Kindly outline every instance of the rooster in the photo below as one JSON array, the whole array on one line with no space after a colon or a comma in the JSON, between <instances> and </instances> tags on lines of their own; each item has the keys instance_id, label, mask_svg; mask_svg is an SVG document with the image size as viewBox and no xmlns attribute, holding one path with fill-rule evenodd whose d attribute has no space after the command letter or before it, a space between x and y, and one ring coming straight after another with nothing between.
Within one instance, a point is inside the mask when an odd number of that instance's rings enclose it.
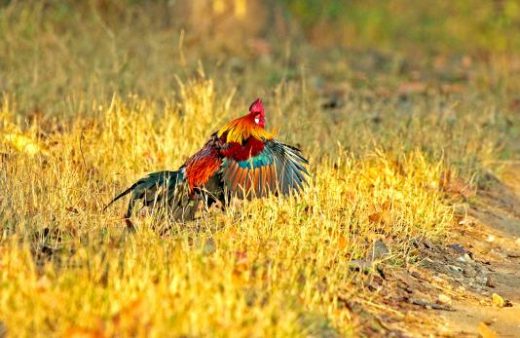
<instances>
[{"instance_id":1,"label":"rooster","mask_svg":"<svg viewBox=\"0 0 520 338\"><path fill-rule=\"evenodd\" d=\"M304 188L309 174L306 168L308 162L298 148L277 141L270 132L265 129L265 111L261 100L257 99L250 105L248 114L231 121L212 134L204 146L187 160L177 171L166 171L154 172L139 180L108 203L105 209L121 198L130 193L131 195L127 210L124 216L128 226L134 228L130 219L136 204L140 199L144 207L165 207L172 219L178 221L194 220L196 211L204 207L208 208L215 204L224 206L233 198L247 198L262 197L272 194L281 194L298 193Z\"/></svg>"}]
</instances>

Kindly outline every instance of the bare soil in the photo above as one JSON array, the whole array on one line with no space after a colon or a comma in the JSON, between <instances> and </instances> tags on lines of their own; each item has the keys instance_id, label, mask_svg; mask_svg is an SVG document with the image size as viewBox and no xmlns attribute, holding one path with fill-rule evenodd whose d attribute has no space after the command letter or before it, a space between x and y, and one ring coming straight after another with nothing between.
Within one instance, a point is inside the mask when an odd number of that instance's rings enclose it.
<instances>
[{"instance_id":1,"label":"bare soil","mask_svg":"<svg viewBox=\"0 0 520 338\"><path fill-rule=\"evenodd\" d=\"M484 325L499 337L520 337L520 165L507 167L502 176L502 182L493 182L490 187L479 191L476 202L469 211L467 229L461 229L457 239L461 244L471 249L475 259L487 270L487 286L475 294L477 302L470 302L465 299L457 300L454 304L455 312L442 313L441 317L447 322L447 332L458 333L464 333L469 336L486 335ZM506 307L498 307L489 303L490 293L496 293L511 303Z\"/></svg>"},{"instance_id":2,"label":"bare soil","mask_svg":"<svg viewBox=\"0 0 520 338\"><path fill-rule=\"evenodd\" d=\"M414 250L418 250L420 261L406 269L379 269L379 273L372 273L365 282L368 288L383 297L386 308L375 309L362 326L367 327L362 332L367 336L420 337L520 337L520 164L513 164L505 168L500 179L490 175L474 196L461 198L457 207L458 225L440 244L427 241L416 241Z\"/></svg>"}]
</instances>

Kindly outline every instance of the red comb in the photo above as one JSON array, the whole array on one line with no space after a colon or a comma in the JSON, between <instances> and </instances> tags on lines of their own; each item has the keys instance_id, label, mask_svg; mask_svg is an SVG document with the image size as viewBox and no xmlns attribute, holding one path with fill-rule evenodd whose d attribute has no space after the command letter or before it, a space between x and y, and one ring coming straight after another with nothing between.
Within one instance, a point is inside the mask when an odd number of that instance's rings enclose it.
<instances>
[{"instance_id":1,"label":"red comb","mask_svg":"<svg viewBox=\"0 0 520 338\"><path fill-rule=\"evenodd\" d=\"M250 105L249 110L250 113L262 113L264 112L264 108L262 102L263 101L259 98L258 98Z\"/></svg>"}]
</instances>

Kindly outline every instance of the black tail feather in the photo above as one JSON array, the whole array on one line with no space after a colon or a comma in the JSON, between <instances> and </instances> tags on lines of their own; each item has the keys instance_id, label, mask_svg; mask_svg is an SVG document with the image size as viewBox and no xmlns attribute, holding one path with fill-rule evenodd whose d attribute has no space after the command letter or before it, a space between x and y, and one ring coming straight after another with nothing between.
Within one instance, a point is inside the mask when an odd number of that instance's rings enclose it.
<instances>
[{"instance_id":1,"label":"black tail feather","mask_svg":"<svg viewBox=\"0 0 520 338\"><path fill-rule=\"evenodd\" d=\"M103 209L103 212L107 210L110 206L118 200L131 192L136 188L139 183L140 185L140 181L138 181L128 188L119 194L115 197L107 204L105 206Z\"/></svg>"},{"instance_id":2,"label":"black tail feather","mask_svg":"<svg viewBox=\"0 0 520 338\"><path fill-rule=\"evenodd\" d=\"M114 203L131 192L131 196L129 200L127 210L124 217L128 224L128 222L132 215L134 207L138 201L142 201L143 205L148 207L157 202L162 201L167 203L173 196L178 184L182 181L182 174L178 171L163 171L152 173L140 179L131 186L119 194L104 207L103 211L105 211Z\"/></svg>"}]
</instances>

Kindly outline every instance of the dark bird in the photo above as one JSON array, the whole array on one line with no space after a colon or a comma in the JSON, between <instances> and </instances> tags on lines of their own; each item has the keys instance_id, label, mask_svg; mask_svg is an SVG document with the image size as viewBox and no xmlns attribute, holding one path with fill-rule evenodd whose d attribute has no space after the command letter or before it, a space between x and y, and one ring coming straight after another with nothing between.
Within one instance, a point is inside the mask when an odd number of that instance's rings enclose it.
<instances>
[{"instance_id":1,"label":"dark bird","mask_svg":"<svg viewBox=\"0 0 520 338\"><path fill-rule=\"evenodd\" d=\"M141 200L144 207L163 207L172 219L178 221L194 220L196 211L204 207L208 208L216 203L223 207L233 198L246 198L263 197L269 194L288 194L292 192L298 193L303 189L309 174L306 168L308 162L303 156L300 149L275 140L272 134L265 129L265 112L261 99L256 99L249 108L249 113L228 123L212 135L203 147L186 161L177 171L168 171L154 172L139 180L112 200L105 209L122 197L131 193L127 211L124 216L129 226L133 227L130 219L136 203Z\"/></svg>"}]
</instances>

